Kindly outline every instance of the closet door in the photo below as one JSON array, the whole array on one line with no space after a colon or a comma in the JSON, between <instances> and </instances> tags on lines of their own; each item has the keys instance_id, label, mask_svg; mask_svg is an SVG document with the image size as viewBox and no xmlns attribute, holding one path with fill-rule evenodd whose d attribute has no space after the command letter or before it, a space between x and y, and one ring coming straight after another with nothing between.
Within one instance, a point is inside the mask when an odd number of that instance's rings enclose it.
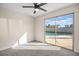
<instances>
[{"instance_id":1,"label":"closet door","mask_svg":"<svg viewBox=\"0 0 79 59\"><path fill-rule=\"evenodd\" d=\"M23 24L22 20L14 19L9 19L9 26L10 38L12 40L12 44L15 44L17 40L18 41L20 39L24 32L23 29Z\"/></svg>"},{"instance_id":2,"label":"closet door","mask_svg":"<svg viewBox=\"0 0 79 59\"><path fill-rule=\"evenodd\" d=\"M0 49L6 49L4 48L8 47L9 40L8 33L8 26L7 19L3 18L0 18Z\"/></svg>"}]
</instances>

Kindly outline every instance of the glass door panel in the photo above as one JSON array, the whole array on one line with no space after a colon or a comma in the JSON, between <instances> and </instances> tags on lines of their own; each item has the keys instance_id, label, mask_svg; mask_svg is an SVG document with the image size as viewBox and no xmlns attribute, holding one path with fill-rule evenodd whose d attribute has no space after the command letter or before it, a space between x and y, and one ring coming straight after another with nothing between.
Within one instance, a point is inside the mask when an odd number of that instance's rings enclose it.
<instances>
[{"instance_id":1,"label":"glass door panel","mask_svg":"<svg viewBox=\"0 0 79 59\"><path fill-rule=\"evenodd\" d=\"M72 36L73 38L72 34L72 30L73 18L73 14L69 14L69 15L60 16L56 18L56 26L58 26L56 32L57 33L56 38L56 45L64 47L70 49L72 49L72 44L73 40Z\"/></svg>"},{"instance_id":2,"label":"glass door panel","mask_svg":"<svg viewBox=\"0 0 79 59\"><path fill-rule=\"evenodd\" d=\"M56 42L55 37L56 39L55 29L55 25L56 23L55 18L51 18L53 19L46 19L45 22L45 39L46 43L53 44L55 45L56 44L55 40Z\"/></svg>"}]
</instances>

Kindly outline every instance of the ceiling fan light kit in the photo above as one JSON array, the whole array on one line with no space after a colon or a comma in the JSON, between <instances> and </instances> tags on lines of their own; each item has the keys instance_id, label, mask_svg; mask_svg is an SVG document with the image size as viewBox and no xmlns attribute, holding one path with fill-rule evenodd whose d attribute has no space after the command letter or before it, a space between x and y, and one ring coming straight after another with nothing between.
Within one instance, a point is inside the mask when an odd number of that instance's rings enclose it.
<instances>
[{"instance_id":1,"label":"ceiling fan light kit","mask_svg":"<svg viewBox=\"0 0 79 59\"><path fill-rule=\"evenodd\" d=\"M40 10L44 11L44 12L48 11L40 7L46 4L48 3L43 3L37 4L39 3L33 3L33 6L21 6L24 8L34 8L34 10L33 14L34 14Z\"/></svg>"},{"instance_id":2,"label":"ceiling fan light kit","mask_svg":"<svg viewBox=\"0 0 79 59\"><path fill-rule=\"evenodd\" d=\"M35 10L36 12L40 10L36 8Z\"/></svg>"}]
</instances>

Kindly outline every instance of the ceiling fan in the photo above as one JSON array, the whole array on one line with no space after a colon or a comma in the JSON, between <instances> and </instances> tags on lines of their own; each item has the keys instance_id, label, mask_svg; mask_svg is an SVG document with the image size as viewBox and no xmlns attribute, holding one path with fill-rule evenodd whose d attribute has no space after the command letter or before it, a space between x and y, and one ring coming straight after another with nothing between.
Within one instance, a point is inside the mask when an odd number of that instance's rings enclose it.
<instances>
[{"instance_id":1,"label":"ceiling fan","mask_svg":"<svg viewBox=\"0 0 79 59\"><path fill-rule=\"evenodd\" d=\"M24 8L34 8L34 10L33 14L35 14L37 11L41 10L45 12L48 11L40 7L46 4L48 3L43 3L37 4L39 3L33 3L33 6L21 6Z\"/></svg>"}]
</instances>

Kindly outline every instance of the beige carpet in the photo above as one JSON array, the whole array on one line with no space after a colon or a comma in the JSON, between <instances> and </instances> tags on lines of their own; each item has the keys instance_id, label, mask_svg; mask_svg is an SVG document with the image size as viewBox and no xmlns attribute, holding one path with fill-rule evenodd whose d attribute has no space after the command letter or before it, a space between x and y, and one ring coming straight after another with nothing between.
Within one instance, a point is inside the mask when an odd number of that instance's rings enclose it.
<instances>
[{"instance_id":1,"label":"beige carpet","mask_svg":"<svg viewBox=\"0 0 79 59\"><path fill-rule=\"evenodd\" d=\"M56 46L49 45L44 43L37 43L33 42L35 43L29 43L22 45L18 45L20 46L13 47L13 49L25 49L38 50L61 50L61 48Z\"/></svg>"}]
</instances>

